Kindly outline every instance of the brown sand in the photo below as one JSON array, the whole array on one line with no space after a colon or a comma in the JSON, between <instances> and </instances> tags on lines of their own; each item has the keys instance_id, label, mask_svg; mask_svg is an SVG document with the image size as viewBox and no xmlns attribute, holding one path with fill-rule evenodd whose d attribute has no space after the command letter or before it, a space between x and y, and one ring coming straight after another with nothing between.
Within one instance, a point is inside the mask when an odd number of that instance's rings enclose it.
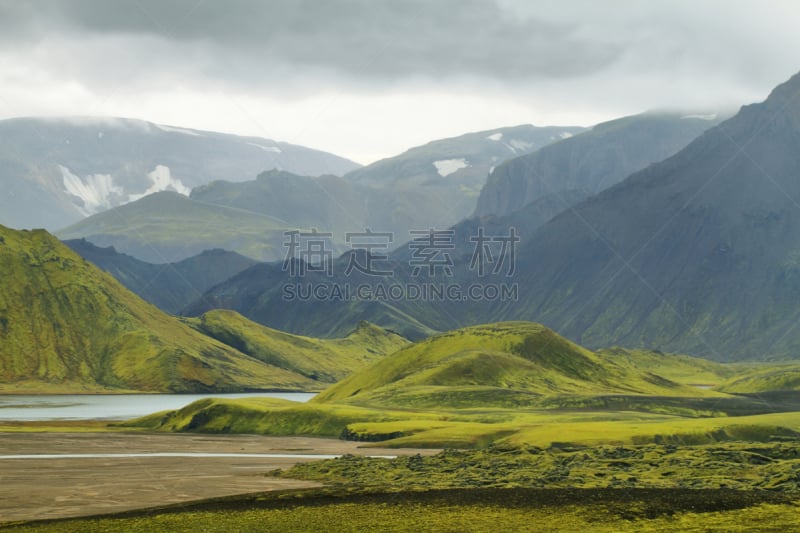
<instances>
[{"instance_id":1,"label":"brown sand","mask_svg":"<svg viewBox=\"0 0 800 533\"><path fill-rule=\"evenodd\" d=\"M255 492L319 486L312 482L264 477L263 473L278 468L287 468L306 459L288 458L214 458L137 457L120 458L0 459L0 522L88 515L143 508L207 498ZM433 454L438 450L360 448L358 443L318 438L250 436L241 435L217 436L178 434L72 433L0 433L0 455L181 452L202 453L336 454L385 455Z\"/></svg>"}]
</instances>

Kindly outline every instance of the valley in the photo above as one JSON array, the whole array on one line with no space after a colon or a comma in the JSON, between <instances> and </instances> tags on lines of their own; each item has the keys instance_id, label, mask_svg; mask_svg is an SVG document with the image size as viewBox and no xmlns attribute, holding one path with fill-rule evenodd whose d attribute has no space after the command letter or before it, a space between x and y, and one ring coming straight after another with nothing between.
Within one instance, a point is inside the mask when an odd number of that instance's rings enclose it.
<instances>
[{"instance_id":1,"label":"valley","mask_svg":"<svg viewBox=\"0 0 800 533\"><path fill-rule=\"evenodd\" d=\"M369 37L348 25L349 64L334 68L338 92L316 92L317 72L300 83L289 74L312 57L336 58L334 42L307 40L305 18L325 14L311 34L335 26L343 3L334 9L315 6L289 22L276 10L280 31L267 27L272 15L236 26L249 47L268 34L277 48L286 35L299 36L282 54L293 58L260 82L285 92L281 105L262 109L254 95L225 94L253 130L268 131L259 119L267 108L283 138L363 147L407 145L363 162L289 142L111 116L0 118L0 531L696 531L797 530L800 522L800 82L797 73L734 112L730 102L667 86L657 107L641 107L623 83L611 84L626 103L590 113L581 93L604 91L588 74L623 63L610 46L580 44L589 34L543 18L475 16L456 43L492 36L483 46L528 35L557 43L542 57L502 48L513 75L498 76L494 90L508 96L532 67L557 89L575 78L581 91L563 94L545 123L496 126L481 116L505 105L504 96L465 110L467 131L451 116L435 139L418 113L364 131L362 122L395 114L396 94L431 81L387 71L352 93L346 78L383 60L360 57ZM250 80L265 75L241 58L215 66L213 34L229 13L210 18L203 3L192 8L208 23L201 34L179 28L148 38L147 48L173 40L208 72L238 72ZM419 61L412 45L427 26L408 22L415 34L371 51ZM421 113L464 104L457 90L441 102L433 91L416 103ZM483 56L472 48L470 55L427 66L437 77L477 61ZM135 40L145 7L138 5L116 37ZM504 119L549 99L541 85ZM447 11L456 25L485 2ZM339 97L360 107L352 116L334 112ZM559 71L567 55L586 59L575 72ZM39 20L43 27L73 11L66 6ZM458 77L464 91L490 73ZM737 99L754 91L726 79ZM213 124L232 124L229 111L219 108ZM449 23L435 25L445 50ZM162 73L153 86L181 86ZM211 106L191 106L209 121ZM115 6L97 13L114 21ZM382 86L379 101L363 95Z\"/></svg>"}]
</instances>

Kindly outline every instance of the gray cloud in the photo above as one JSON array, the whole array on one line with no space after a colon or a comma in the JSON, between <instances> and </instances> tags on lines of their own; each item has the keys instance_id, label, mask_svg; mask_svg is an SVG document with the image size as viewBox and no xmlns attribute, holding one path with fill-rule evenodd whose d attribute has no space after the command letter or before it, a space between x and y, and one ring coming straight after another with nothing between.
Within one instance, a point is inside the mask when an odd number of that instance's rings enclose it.
<instances>
[{"instance_id":1,"label":"gray cloud","mask_svg":"<svg viewBox=\"0 0 800 533\"><path fill-rule=\"evenodd\" d=\"M770 89L800 69L795 50L800 49L800 2L793 0L420 0L39 0L0 0L0 118L28 114L120 114L187 126L274 137L331 150L364 162L440 137L523 122L589 125L598 121L655 108L717 110L763 99Z\"/></svg>"},{"instance_id":2,"label":"gray cloud","mask_svg":"<svg viewBox=\"0 0 800 533\"><path fill-rule=\"evenodd\" d=\"M65 34L74 36L113 35L160 38L173 44L203 46L212 64L205 67L223 72L233 65L245 63L252 69L266 69L272 64L287 64L297 68L317 68L365 78L400 78L411 75L438 78L450 76L493 76L510 79L570 77L594 72L613 63L623 51L621 45L575 36L576 25L516 17L489 0L408 0L403 2L379 0L291 0L214 2L191 0L141 0L114 2L83 0L65 0L31 3L6 2L1 6L0 33L19 39L22 33L29 41Z\"/></svg>"}]
</instances>

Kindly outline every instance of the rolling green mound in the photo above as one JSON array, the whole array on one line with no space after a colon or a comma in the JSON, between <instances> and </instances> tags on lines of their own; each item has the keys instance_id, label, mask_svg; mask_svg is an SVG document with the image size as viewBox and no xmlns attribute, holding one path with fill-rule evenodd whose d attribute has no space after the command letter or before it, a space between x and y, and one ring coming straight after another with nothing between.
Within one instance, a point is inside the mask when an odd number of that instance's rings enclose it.
<instances>
[{"instance_id":1,"label":"rolling green mound","mask_svg":"<svg viewBox=\"0 0 800 533\"><path fill-rule=\"evenodd\" d=\"M553 395L593 395L614 394L674 396L702 396L703 392L638 368L633 357L615 357L613 352L593 353L567 340L541 325L523 322L507 322L466 328L438 335L401 350L326 390L312 401L322 403L348 403L364 405L419 407L450 406L455 407L502 406L536 403L541 397Z\"/></svg>"},{"instance_id":2,"label":"rolling green mound","mask_svg":"<svg viewBox=\"0 0 800 533\"><path fill-rule=\"evenodd\" d=\"M201 332L238 349L247 355L271 365L323 382L332 383L366 366L370 363L409 344L407 340L394 333L364 322L346 337L339 339L319 339L294 335L259 325L233 311L223 310L213 310L198 318L186 319L187 323Z\"/></svg>"},{"instance_id":3,"label":"rolling green mound","mask_svg":"<svg viewBox=\"0 0 800 533\"><path fill-rule=\"evenodd\" d=\"M0 227L0 392L68 392L110 390L127 390L163 392L233 391L278 389L287 390L314 390L315 382L307 377L262 362L203 334L145 302L43 230L16 231Z\"/></svg>"}]
</instances>

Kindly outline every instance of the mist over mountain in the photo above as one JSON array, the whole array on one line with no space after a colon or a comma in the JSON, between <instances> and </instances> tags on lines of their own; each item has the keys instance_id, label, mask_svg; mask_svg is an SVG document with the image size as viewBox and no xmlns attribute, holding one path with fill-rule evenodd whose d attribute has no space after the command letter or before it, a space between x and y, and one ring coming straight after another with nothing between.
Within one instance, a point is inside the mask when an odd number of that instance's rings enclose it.
<instances>
[{"instance_id":1,"label":"mist over mountain","mask_svg":"<svg viewBox=\"0 0 800 533\"><path fill-rule=\"evenodd\" d=\"M139 120L109 117L91 118L62 118L21 118L0 120L0 186L5 192L0 199L0 223L17 228L43 227L56 231L85 217L129 202L155 192L169 190L188 195L193 187L215 180L240 181L250 179L262 171L276 168L304 174L343 174L358 167L356 163L328 153L259 137L247 137L155 124Z\"/></svg>"}]
</instances>

